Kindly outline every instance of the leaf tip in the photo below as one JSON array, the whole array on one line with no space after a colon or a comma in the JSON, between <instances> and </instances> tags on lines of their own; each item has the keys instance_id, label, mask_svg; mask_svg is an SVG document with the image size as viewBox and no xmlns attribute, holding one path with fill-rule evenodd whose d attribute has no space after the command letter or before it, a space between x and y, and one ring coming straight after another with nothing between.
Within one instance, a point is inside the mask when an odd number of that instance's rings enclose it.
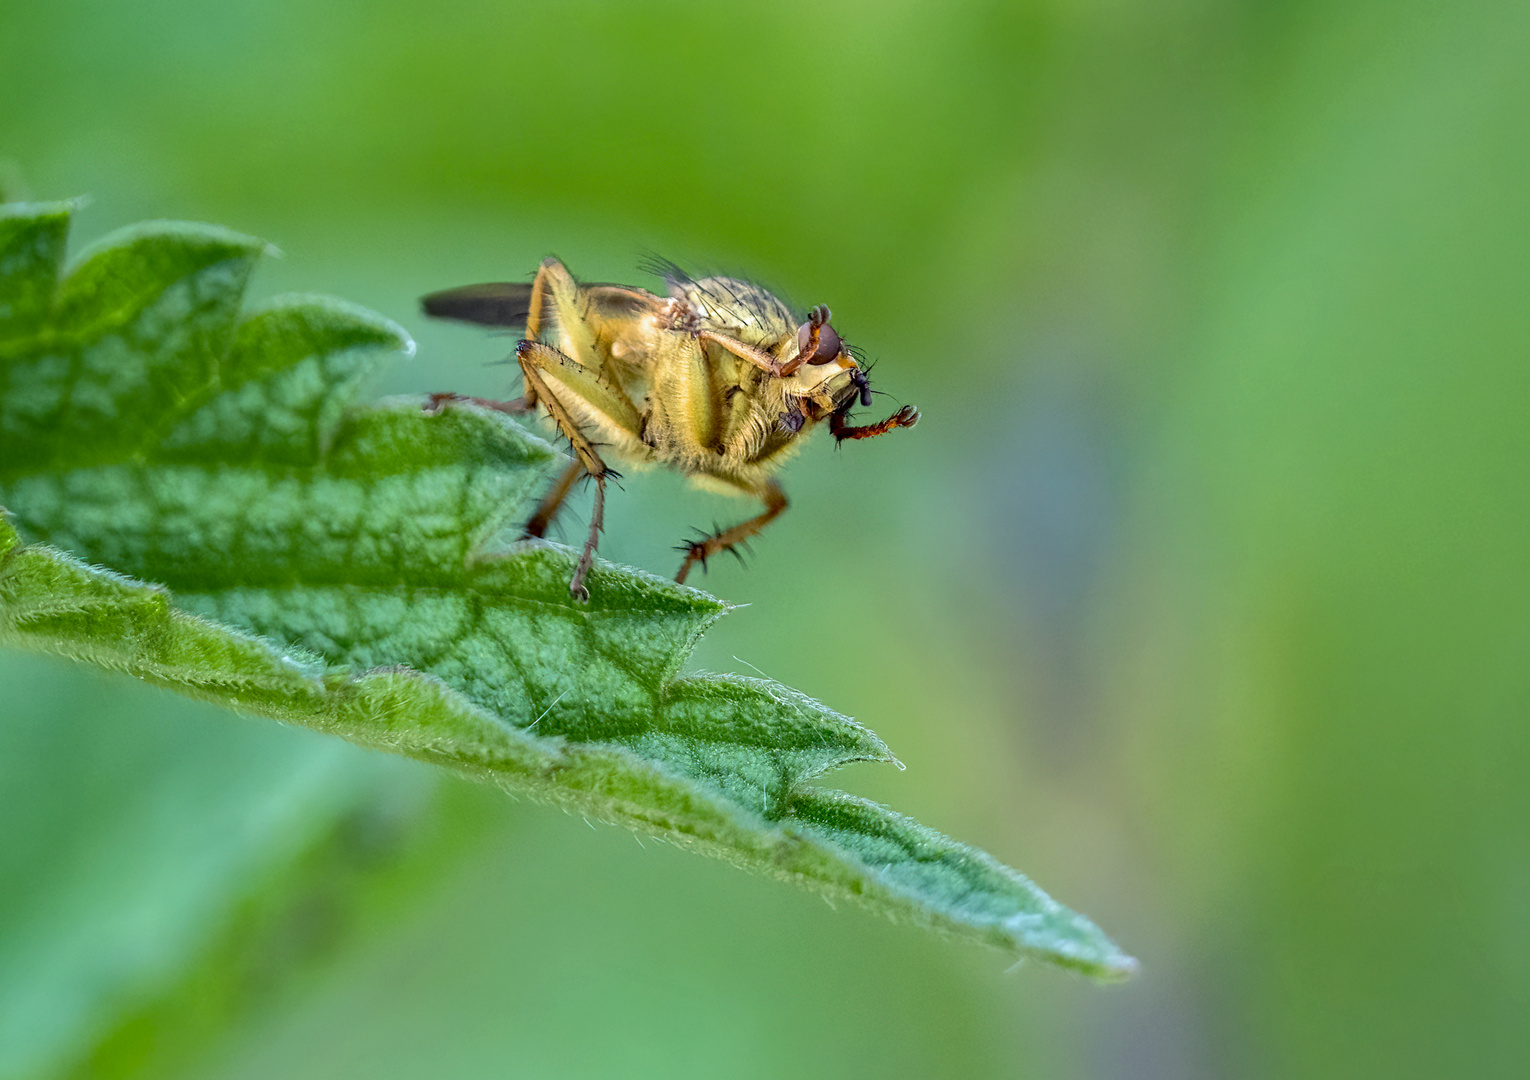
<instances>
[{"instance_id":1,"label":"leaf tip","mask_svg":"<svg viewBox=\"0 0 1530 1080\"><path fill-rule=\"evenodd\" d=\"M1132 977L1140 967L1139 960L1123 951L1086 916L1068 911L1049 899L1050 912L1023 911L1012 914L998 923L1015 947L1065 968L1070 968L1100 982L1120 982ZM1060 926L1056 920L1057 915L1066 916Z\"/></svg>"},{"instance_id":2,"label":"leaf tip","mask_svg":"<svg viewBox=\"0 0 1530 1080\"><path fill-rule=\"evenodd\" d=\"M360 304L328 295L295 292L279 294L249 308L244 317L246 324L264 320L280 328L283 333L300 335L315 348L374 348L391 349L412 358L416 347L414 339L400 324Z\"/></svg>"},{"instance_id":3,"label":"leaf tip","mask_svg":"<svg viewBox=\"0 0 1530 1080\"><path fill-rule=\"evenodd\" d=\"M88 201L87 197L81 196L69 199L41 201L19 199L6 201L0 200L0 218L21 218L62 216L67 218L75 211L83 207Z\"/></svg>"},{"instance_id":4,"label":"leaf tip","mask_svg":"<svg viewBox=\"0 0 1530 1080\"><path fill-rule=\"evenodd\" d=\"M104 251L141 245L159 245L168 244L184 248L208 251L211 257L241 256L254 259L274 249L270 242L215 224L163 219L156 219L129 224L113 231L84 248L74 262L77 268Z\"/></svg>"},{"instance_id":5,"label":"leaf tip","mask_svg":"<svg viewBox=\"0 0 1530 1080\"><path fill-rule=\"evenodd\" d=\"M1140 963L1136 958L1124 953L1118 953L1111 963L1106 965L1107 978L1111 981L1123 981L1132 977L1139 971Z\"/></svg>"}]
</instances>

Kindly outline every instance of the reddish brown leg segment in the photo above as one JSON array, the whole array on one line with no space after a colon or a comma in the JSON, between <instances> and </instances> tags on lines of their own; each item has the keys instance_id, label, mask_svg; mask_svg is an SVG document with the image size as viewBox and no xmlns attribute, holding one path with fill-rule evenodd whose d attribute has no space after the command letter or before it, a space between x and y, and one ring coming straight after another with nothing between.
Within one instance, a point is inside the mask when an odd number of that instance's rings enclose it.
<instances>
[{"instance_id":1,"label":"reddish brown leg segment","mask_svg":"<svg viewBox=\"0 0 1530 1080\"><path fill-rule=\"evenodd\" d=\"M575 483L585 472L584 466L577 460L570 463L544 498L533 515L525 524L523 536L527 537L542 538L560 509Z\"/></svg>"},{"instance_id":2,"label":"reddish brown leg segment","mask_svg":"<svg viewBox=\"0 0 1530 1080\"><path fill-rule=\"evenodd\" d=\"M522 398L509 401L499 401L449 392L429 394L425 408L425 412L432 415L439 413L447 403L465 403L510 414L522 414L532 410L535 405L535 398L529 394Z\"/></svg>"},{"instance_id":3,"label":"reddish brown leg segment","mask_svg":"<svg viewBox=\"0 0 1530 1080\"><path fill-rule=\"evenodd\" d=\"M583 582L592 565L596 550L599 534L603 529L603 512L604 508L606 473L591 474L596 486L588 536L570 584L570 592L577 601L584 602L589 601L589 593Z\"/></svg>"},{"instance_id":4,"label":"reddish brown leg segment","mask_svg":"<svg viewBox=\"0 0 1530 1080\"><path fill-rule=\"evenodd\" d=\"M842 413L836 412L831 416L830 425L831 434L838 440L871 438L887 433L895 428L915 426L920 417L918 410L912 406L905 406L896 413L880 422L871 425L855 426L846 424Z\"/></svg>"},{"instance_id":5,"label":"reddish brown leg segment","mask_svg":"<svg viewBox=\"0 0 1530 1080\"><path fill-rule=\"evenodd\" d=\"M704 566L709 558L740 543L757 534L788 507L788 501L778 484L774 481L768 481L756 492L765 504L766 510L758 516L700 541L690 542L686 548L686 557L675 579L677 583L683 583L694 564L700 562Z\"/></svg>"}]
</instances>

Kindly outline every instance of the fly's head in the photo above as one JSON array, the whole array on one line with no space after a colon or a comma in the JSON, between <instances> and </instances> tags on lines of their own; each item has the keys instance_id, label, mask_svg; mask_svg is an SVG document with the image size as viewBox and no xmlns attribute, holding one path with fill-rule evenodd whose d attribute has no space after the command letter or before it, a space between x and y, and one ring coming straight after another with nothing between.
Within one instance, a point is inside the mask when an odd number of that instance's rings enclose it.
<instances>
[{"instance_id":1,"label":"fly's head","mask_svg":"<svg viewBox=\"0 0 1530 1080\"><path fill-rule=\"evenodd\" d=\"M847 412L858 402L865 407L871 403L871 390L866 372L850 354L842 338L830 323L831 313L825 305L814 308L794 336L783 343L782 351L784 389L788 398L811 404L811 410L822 416L836 412Z\"/></svg>"}]
</instances>

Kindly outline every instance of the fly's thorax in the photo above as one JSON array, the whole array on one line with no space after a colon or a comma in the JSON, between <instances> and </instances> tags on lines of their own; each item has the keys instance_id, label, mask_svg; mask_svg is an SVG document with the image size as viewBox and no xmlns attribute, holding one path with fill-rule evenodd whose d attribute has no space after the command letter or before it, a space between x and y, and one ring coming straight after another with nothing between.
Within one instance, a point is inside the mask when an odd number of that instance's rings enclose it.
<instances>
[{"instance_id":1,"label":"fly's thorax","mask_svg":"<svg viewBox=\"0 0 1530 1080\"><path fill-rule=\"evenodd\" d=\"M758 285L735 278L716 276L694 280L670 281L670 295L687 309L699 327L729 336L755 347L773 350L795 331L795 323L789 310L780 300Z\"/></svg>"}]
</instances>

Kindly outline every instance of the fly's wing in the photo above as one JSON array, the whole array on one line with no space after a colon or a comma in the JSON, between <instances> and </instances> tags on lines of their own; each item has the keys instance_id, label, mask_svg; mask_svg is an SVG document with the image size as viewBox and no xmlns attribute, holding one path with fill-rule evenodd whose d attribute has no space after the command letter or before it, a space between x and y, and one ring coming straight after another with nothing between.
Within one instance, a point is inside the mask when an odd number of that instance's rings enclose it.
<instances>
[{"instance_id":1,"label":"fly's wing","mask_svg":"<svg viewBox=\"0 0 1530 1080\"><path fill-rule=\"evenodd\" d=\"M622 330L647 316L658 315L664 305L662 299L642 289L618 285L601 283L580 286L579 299L583 319L613 336L619 336Z\"/></svg>"},{"instance_id":2,"label":"fly's wing","mask_svg":"<svg viewBox=\"0 0 1530 1080\"><path fill-rule=\"evenodd\" d=\"M521 328L526 324L532 287L531 283L514 283L500 282L471 285L437 292L423 297L421 302L425 314L434 317L451 319L494 327Z\"/></svg>"},{"instance_id":3,"label":"fly's wing","mask_svg":"<svg viewBox=\"0 0 1530 1080\"><path fill-rule=\"evenodd\" d=\"M497 282L472 285L436 292L423 297L421 302L425 315L496 327L523 328L528 320L532 283ZM644 290L609 284L594 284L579 288L585 316L618 323L657 311L661 300Z\"/></svg>"}]
</instances>

